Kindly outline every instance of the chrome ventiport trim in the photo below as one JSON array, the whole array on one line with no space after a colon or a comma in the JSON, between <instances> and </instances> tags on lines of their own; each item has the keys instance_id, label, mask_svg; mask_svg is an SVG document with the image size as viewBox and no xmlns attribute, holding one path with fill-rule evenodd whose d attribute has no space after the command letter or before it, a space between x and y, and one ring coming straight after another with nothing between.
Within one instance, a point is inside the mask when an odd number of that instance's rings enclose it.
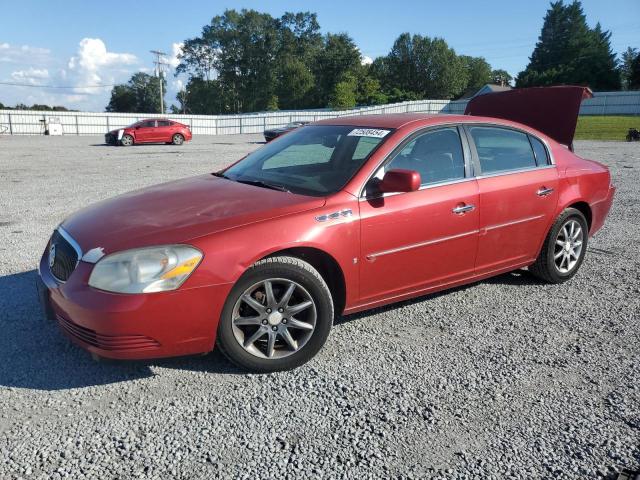
<instances>
[{"instance_id":1,"label":"chrome ventiport trim","mask_svg":"<svg viewBox=\"0 0 640 480\"><path fill-rule=\"evenodd\" d=\"M95 264L103 257L105 256L104 249L101 247L96 247L86 252L81 259L83 262Z\"/></svg>"},{"instance_id":2,"label":"chrome ventiport trim","mask_svg":"<svg viewBox=\"0 0 640 480\"><path fill-rule=\"evenodd\" d=\"M408 245L387 250L366 255L367 260L372 261L378 257L400 252L421 247L432 245L455 239L461 238L479 233L479 229L451 236L437 238L435 239L413 244Z\"/></svg>"},{"instance_id":3,"label":"chrome ventiport trim","mask_svg":"<svg viewBox=\"0 0 640 480\"><path fill-rule=\"evenodd\" d=\"M343 210L321 215L315 217L315 220L319 222L325 222L329 220L334 220L342 217L345 218L350 217L354 214L351 209L343 209Z\"/></svg>"}]
</instances>

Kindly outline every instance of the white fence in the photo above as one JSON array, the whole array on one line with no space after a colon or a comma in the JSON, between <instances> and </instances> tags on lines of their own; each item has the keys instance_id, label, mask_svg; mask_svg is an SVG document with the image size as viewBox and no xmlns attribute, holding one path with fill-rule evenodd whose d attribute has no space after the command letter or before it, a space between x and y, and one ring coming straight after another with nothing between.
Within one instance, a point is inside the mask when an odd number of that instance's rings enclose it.
<instances>
[{"instance_id":1,"label":"white fence","mask_svg":"<svg viewBox=\"0 0 640 480\"><path fill-rule=\"evenodd\" d=\"M176 121L189 125L195 135L211 135L253 133L262 133L265 129L283 126L293 121L314 121L331 117L371 114L418 112L427 113L446 113L463 114L467 101L427 100L420 100L379 106L364 107L343 111L319 110L283 111L236 115L179 115L100 113L0 110L0 133L19 135L38 135L44 133L46 121L51 117L58 117L63 125L63 132L67 135L101 135L110 130L124 127L144 118L168 117ZM640 115L640 91L632 92L597 92L592 99L586 100L583 104L580 113L584 115Z\"/></svg>"}]
</instances>

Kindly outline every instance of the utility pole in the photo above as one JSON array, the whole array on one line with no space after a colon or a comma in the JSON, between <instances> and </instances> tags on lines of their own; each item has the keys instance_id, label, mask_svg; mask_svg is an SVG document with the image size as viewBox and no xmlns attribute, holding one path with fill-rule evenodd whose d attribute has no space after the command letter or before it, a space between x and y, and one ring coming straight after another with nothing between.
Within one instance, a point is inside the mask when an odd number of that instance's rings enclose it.
<instances>
[{"instance_id":1,"label":"utility pole","mask_svg":"<svg viewBox=\"0 0 640 480\"><path fill-rule=\"evenodd\" d=\"M163 88L163 72L165 67L169 65L165 60L166 53L157 50L153 50L149 52L155 55L155 59L153 63L156 65L156 72L158 76L159 80L160 92L160 106L161 114L164 114Z\"/></svg>"}]
</instances>

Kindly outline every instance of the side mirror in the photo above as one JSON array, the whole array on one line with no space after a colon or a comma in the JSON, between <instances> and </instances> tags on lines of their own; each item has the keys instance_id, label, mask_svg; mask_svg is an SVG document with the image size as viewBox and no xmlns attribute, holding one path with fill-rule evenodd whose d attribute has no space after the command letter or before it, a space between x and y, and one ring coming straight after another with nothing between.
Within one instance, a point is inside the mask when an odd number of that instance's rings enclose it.
<instances>
[{"instance_id":1,"label":"side mirror","mask_svg":"<svg viewBox=\"0 0 640 480\"><path fill-rule=\"evenodd\" d=\"M392 169L385 173L383 178L378 185L379 190L383 193L410 192L419 190L421 183L421 176L417 171L401 169Z\"/></svg>"}]
</instances>

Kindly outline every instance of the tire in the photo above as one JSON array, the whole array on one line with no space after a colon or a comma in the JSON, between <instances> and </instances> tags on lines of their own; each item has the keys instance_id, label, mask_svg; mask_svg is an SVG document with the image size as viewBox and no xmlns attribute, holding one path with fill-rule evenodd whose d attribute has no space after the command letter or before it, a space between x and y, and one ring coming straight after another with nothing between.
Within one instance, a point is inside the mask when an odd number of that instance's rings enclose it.
<instances>
[{"instance_id":1,"label":"tire","mask_svg":"<svg viewBox=\"0 0 640 480\"><path fill-rule=\"evenodd\" d=\"M217 345L231 362L249 371L263 373L292 369L309 361L324 346L333 323L334 311L331 293L325 281L315 268L308 263L296 257L276 256L261 260L251 267L238 281L231 291L224 305L217 332ZM271 296L267 291L267 283L271 286ZM286 298L290 288L292 293ZM304 307L310 301L312 305Z\"/></svg>"},{"instance_id":2,"label":"tire","mask_svg":"<svg viewBox=\"0 0 640 480\"><path fill-rule=\"evenodd\" d=\"M131 146L134 144L134 140L132 136L127 134L126 134L121 138L120 143L123 146Z\"/></svg>"},{"instance_id":3,"label":"tire","mask_svg":"<svg viewBox=\"0 0 640 480\"><path fill-rule=\"evenodd\" d=\"M184 142L184 137L180 134L174 134L172 137L172 144L175 145L182 145Z\"/></svg>"},{"instance_id":4,"label":"tire","mask_svg":"<svg viewBox=\"0 0 640 480\"><path fill-rule=\"evenodd\" d=\"M578 271L584 260L588 243L588 224L582 212L573 208L566 208L554 223L546 238L539 255L534 264L529 267L529 271L537 277L547 282L557 284L562 283L572 278ZM581 230L578 234L578 225Z\"/></svg>"}]
</instances>

